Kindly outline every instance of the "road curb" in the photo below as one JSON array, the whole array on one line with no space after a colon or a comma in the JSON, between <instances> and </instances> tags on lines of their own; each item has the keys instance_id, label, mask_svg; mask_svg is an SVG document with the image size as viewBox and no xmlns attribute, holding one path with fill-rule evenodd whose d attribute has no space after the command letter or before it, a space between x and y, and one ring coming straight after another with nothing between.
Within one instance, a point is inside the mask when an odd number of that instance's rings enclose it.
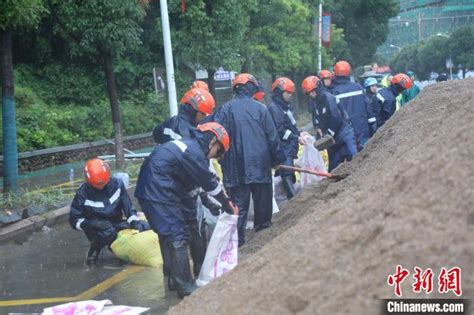
<instances>
[{"instance_id":1,"label":"road curb","mask_svg":"<svg viewBox=\"0 0 474 315\"><path fill-rule=\"evenodd\" d=\"M45 226L51 226L58 223L66 221L68 216L70 207L66 206L64 207L50 211L42 215L38 215L30 217L4 227L0 228L0 244L4 243L13 239L23 234L41 230Z\"/></svg>"}]
</instances>

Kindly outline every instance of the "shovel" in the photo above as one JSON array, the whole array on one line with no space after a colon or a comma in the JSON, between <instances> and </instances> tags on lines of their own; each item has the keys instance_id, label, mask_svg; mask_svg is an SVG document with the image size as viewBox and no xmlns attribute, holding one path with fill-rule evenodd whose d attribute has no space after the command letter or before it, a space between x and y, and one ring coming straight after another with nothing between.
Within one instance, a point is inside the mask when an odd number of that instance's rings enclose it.
<instances>
[{"instance_id":1,"label":"shovel","mask_svg":"<svg viewBox=\"0 0 474 315\"><path fill-rule=\"evenodd\" d=\"M311 174L336 180L341 180L347 177L348 175L349 174L345 174L335 175L330 173L317 171L308 169L290 166L284 165L280 165L276 168L279 169L293 171Z\"/></svg>"}]
</instances>

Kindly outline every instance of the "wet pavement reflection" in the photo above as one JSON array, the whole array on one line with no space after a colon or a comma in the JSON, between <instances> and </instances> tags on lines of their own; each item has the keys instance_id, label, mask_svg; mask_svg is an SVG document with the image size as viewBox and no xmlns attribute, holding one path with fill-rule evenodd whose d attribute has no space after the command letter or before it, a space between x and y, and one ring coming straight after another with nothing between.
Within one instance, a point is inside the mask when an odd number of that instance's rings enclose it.
<instances>
[{"instance_id":1,"label":"wet pavement reflection","mask_svg":"<svg viewBox=\"0 0 474 315\"><path fill-rule=\"evenodd\" d=\"M67 223L63 223L36 233L32 234L27 239L18 239L13 242L0 245L0 314L17 313L40 313L46 307L69 302L67 301L58 302L58 298L73 298L79 296L97 300L108 299L117 305L126 305L151 307L149 314L164 314L169 307L179 302L175 292L166 292L161 268L140 267L122 263L117 259L106 249L102 251L99 266L87 269L84 265L85 256L88 249L88 241L83 233L71 229ZM5 306L7 301L15 301L17 305Z\"/></svg>"}]
</instances>

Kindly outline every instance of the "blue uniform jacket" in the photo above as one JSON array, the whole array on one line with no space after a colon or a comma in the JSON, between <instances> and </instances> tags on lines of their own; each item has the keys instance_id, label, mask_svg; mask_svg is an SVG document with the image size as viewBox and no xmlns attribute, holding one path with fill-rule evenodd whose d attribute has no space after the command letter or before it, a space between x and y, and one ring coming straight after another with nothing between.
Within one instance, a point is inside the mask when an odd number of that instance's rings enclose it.
<instances>
[{"instance_id":1,"label":"blue uniform jacket","mask_svg":"<svg viewBox=\"0 0 474 315\"><path fill-rule=\"evenodd\" d=\"M174 140L155 147L149 157L147 157L141 167L135 191L135 197L159 203L175 206L186 206L186 203L189 198L189 193L196 188L201 187L206 191L213 196L217 195L221 190L215 175L209 171L209 161L206 156L207 150L202 143L200 134L196 132L193 136L195 138L184 138L180 140Z\"/></svg>"},{"instance_id":2,"label":"blue uniform jacket","mask_svg":"<svg viewBox=\"0 0 474 315\"><path fill-rule=\"evenodd\" d=\"M245 184L260 183L272 183L272 175L271 168L285 161L285 155L282 149L278 134L268 109L263 104L252 99L251 96L242 94L237 96L233 99L222 106L213 116L213 120L224 126L230 137L230 148L221 161L221 165L224 179L224 187L234 187Z\"/></svg>"},{"instance_id":3,"label":"blue uniform jacket","mask_svg":"<svg viewBox=\"0 0 474 315\"><path fill-rule=\"evenodd\" d=\"M311 99L310 104L311 103L313 123L314 128L320 128L324 134L328 134L332 136L336 139L344 128L346 128L349 124L347 115L341 107L338 99L334 96L322 88L316 99Z\"/></svg>"},{"instance_id":4,"label":"blue uniform jacket","mask_svg":"<svg viewBox=\"0 0 474 315\"><path fill-rule=\"evenodd\" d=\"M291 110L291 106L289 104L285 104L278 96L276 97L272 97L272 101L268 108L269 112L270 112L274 122L280 138L282 145L282 147L286 157L294 159L297 158L298 148L299 144L298 140L300 131L298 129L296 125L296 121Z\"/></svg>"},{"instance_id":5,"label":"blue uniform jacket","mask_svg":"<svg viewBox=\"0 0 474 315\"><path fill-rule=\"evenodd\" d=\"M114 223L118 223L122 221L123 217L127 218L128 223L138 219L137 214L128 195L126 188L121 180L112 177L107 185L101 190L93 188L90 184L85 183L80 186L71 204L69 220L71 226L76 229L81 230L81 224L84 222L95 220L106 220Z\"/></svg>"},{"instance_id":6,"label":"blue uniform jacket","mask_svg":"<svg viewBox=\"0 0 474 315\"><path fill-rule=\"evenodd\" d=\"M378 114L377 119L378 123L378 127L382 126L396 111L396 100L397 94L394 87L390 86L378 91L377 96L376 96L378 100L377 105L377 110Z\"/></svg>"},{"instance_id":7,"label":"blue uniform jacket","mask_svg":"<svg viewBox=\"0 0 474 315\"><path fill-rule=\"evenodd\" d=\"M190 136L190 130L195 129L193 122L194 118L190 116L192 114L185 108L189 105L181 105L177 115L170 118L165 121L161 124L156 126L153 132L153 138L156 144L161 144L165 143L169 141L181 139L181 138Z\"/></svg>"},{"instance_id":8,"label":"blue uniform jacket","mask_svg":"<svg viewBox=\"0 0 474 315\"><path fill-rule=\"evenodd\" d=\"M349 116L354 132L357 144L362 144L366 142L369 137L369 133L368 120L365 102L364 90L361 85L350 81L350 78L336 76L332 83L332 92L340 101L342 107Z\"/></svg>"}]
</instances>

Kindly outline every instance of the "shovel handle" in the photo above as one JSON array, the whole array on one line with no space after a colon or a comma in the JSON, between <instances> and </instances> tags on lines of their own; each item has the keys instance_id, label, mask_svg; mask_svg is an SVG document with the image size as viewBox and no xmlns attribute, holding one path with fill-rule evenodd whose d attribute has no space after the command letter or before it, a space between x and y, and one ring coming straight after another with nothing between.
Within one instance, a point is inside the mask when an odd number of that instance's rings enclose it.
<instances>
[{"instance_id":1,"label":"shovel handle","mask_svg":"<svg viewBox=\"0 0 474 315\"><path fill-rule=\"evenodd\" d=\"M333 176L331 173L316 171L308 169L291 166L283 165L279 165L277 168L285 170L295 171L305 173L311 174L323 177L327 177L329 178Z\"/></svg>"}]
</instances>

